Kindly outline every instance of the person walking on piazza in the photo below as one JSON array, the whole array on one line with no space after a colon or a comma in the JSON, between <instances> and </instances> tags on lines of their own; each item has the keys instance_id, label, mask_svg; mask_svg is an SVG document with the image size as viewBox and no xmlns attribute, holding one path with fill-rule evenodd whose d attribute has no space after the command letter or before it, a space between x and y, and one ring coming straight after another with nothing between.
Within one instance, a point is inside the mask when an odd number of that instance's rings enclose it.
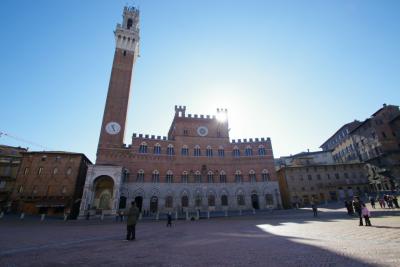
<instances>
[{"instance_id":1,"label":"person walking on piazza","mask_svg":"<svg viewBox=\"0 0 400 267\"><path fill-rule=\"evenodd\" d=\"M395 208L400 208L398 202L397 196L395 195L393 195L393 202L395 206Z\"/></svg>"},{"instance_id":2,"label":"person walking on piazza","mask_svg":"<svg viewBox=\"0 0 400 267\"><path fill-rule=\"evenodd\" d=\"M167 225L166 226L172 227L172 216L170 212L168 212L167 217Z\"/></svg>"},{"instance_id":3,"label":"person walking on piazza","mask_svg":"<svg viewBox=\"0 0 400 267\"><path fill-rule=\"evenodd\" d=\"M135 201L133 201L132 203L131 201L131 206L127 214L127 235L126 240L135 240L135 229L136 225L139 215L139 210L136 205Z\"/></svg>"},{"instance_id":4,"label":"person walking on piazza","mask_svg":"<svg viewBox=\"0 0 400 267\"><path fill-rule=\"evenodd\" d=\"M375 209L375 198L373 196L370 198L370 202L373 209Z\"/></svg>"},{"instance_id":5,"label":"person walking on piazza","mask_svg":"<svg viewBox=\"0 0 400 267\"><path fill-rule=\"evenodd\" d=\"M347 201L346 199L345 204L345 206L347 210L349 216L351 216L354 214L353 205L352 207L352 203L351 201Z\"/></svg>"},{"instance_id":6,"label":"person walking on piazza","mask_svg":"<svg viewBox=\"0 0 400 267\"><path fill-rule=\"evenodd\" d=\"M364 203L362 203L362 215L364 218L365 222L365 226L371 226L371 223L369 217L370 219L370 212Z\"/></svg>"},{"instance_id":7,"label":"person walking on piazza","mask_svg":"<svg viewBox=\"0 0 400 267\"><path fill-rule=\"evenodd\" d=\"M385 202L383 198L384 197L380 197L379 199L379 203L381 208L385 208Z\"/></svg>"},{"instance_id":8,"label":"person walking on piazza","mask_svg":"<svg viewBox=\"0 0 400 267\"><path fill-rule=\"evenodd\" d=\"M390 195L388 195L387 198L387 204L389 209L393 209L394 208L393 205L393 197Z\"/></svg>"},{"instance_id":9,"label":"person walking on piazza","mask_svg":"<svg viewBox=\"0 0 400 267\"><path fill-rule=\"evenodd\" d=\"M314 199L313 199L311 203L312 205L313 215L314 217L318 217L318 209L317 204Z\"/></svg>"},{"instance_id":10,"label":"person walking on piazza","mask_svg":"<svg viewBox=\"0 0 400 267\"><path fill-rule=\"evenodd\" d=\"M363 226L362 213L362 204L358 196L357 196L355 197L354 198L353 203L354 209L357 214L359 218L359 226Z\"/></svg>"},{"instance_id":11,"label":"person walking on piazza","mask_svg":"<svg viewBox=\"0 0 400 267\"><path fill-rule=\"evenodd\" d=\"M384 201L384 204L389 205L388 204L388 195L385 194L383 197ZM384 205L384 206L385 206L386 205Z\"/></svg>"}]
</instances>

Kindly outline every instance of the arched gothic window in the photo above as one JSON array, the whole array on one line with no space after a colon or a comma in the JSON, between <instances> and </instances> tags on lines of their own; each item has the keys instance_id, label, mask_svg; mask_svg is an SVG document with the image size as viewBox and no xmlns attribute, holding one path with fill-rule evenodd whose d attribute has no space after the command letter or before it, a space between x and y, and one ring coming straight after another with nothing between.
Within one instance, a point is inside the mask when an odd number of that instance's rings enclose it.
<instances>
[{"instance_id":1,"label":"arched gothic window","mask_svg":"<svg viewBox=\"0 0 400 267\"><path fill-rule=\"evenodd\" d=\"M181 200L181 204L183 208L187 208L189 205L189 199L187 195L183 195L185 196L182 196Z\"/></svg>"},{"instance_id":2,"label":"arched gothic window","mask_svg":"<svg viewBox=\"0 0 400 267\"><path fill-rule=\"evenodd\" d=\"M146 142L142 142L139 147L139 153L147 153L147 144Z\"/></svg>"},{"instance_id":3,"label":"arched gothic window","mask_svg":"<svg viewBox=\"0 0 400 267\"><path fill-rule=\"evenodd\" d=\"M168 208L172 208L173 206L173 197L171 196L167 196L165 200L165 207Z\"/></svg>"},{"instance_id":4,"label":"arched gothic window","mask_svg":"<svg viewBox=\"0 0 400 267\"><path fill-rule=\"evenodd\" d=\"M220 157L224 157L225 153L224 154L224 149L221 145L218 149L218 156Z\"/></svg>"},{"instance_id":5,"label":"arched gothic window","mask_svg":"<svg viewBox=\"0 0 400 267\"><path fill-rule=\"evenodd\" d=\"M232 153L234 157L240 157L240 151L238 147L236 145L233 149Z\"/></svg>"},{"instance_id":6,"label":"arched gothic window","mask_svg":"<svg viewBox=\"0 0 400 267\"><path fill-rule=\"evenodd\" d=\"M201 156L201 153L200 146L196 145L194 149L194 156Z\"/></svg>"},{"instance_id":7,"label":"arched gothic window","mask_svg":"<svg viewBox=\"0 0 400 267\"><path fill-rule=\"evenodd\" d=\"M166 176L166 183L173 183L173 174L171 170L168 170Z\"/></svg>"},{"instance_id":8,"label":"arched gothic window","mask_svg":"<svg viewBox=\"0 0 400 267\"><path fill-rule=\"evenodd\" d=\"M209 171L207 175L208 184L209 183L214 183L214 175L212 171Z\"/></svg>"},{"instance_id":9,"label":"arched gothic window","mask_svg":"<svg viewBox=\"0 0 400 267\"><path fill-rule=\"evenodd\" d=\"M254 171L255 170L250 170L249 175L249 180L252 184L253 183L257 182L256 175Z\"/></svg>"},{"instance_id":10,"label":"arched gothic window","mask_svg":"<svg viewBox=\"0 0 400 267\"><path fill-rule=\"evenodd\" d=\"M267 206L271 206L274 205L273 195L271 194L266 194L265 197L265 201Z\"/></svg>"},{"instance_id":11,"label":"arched gothic window","mask_svg":"<svg viewBox=\"0 0 400 267\"><path fill-rule=\"evenodd\" d=\"M243 192L240 192L237 196L237 204L240 206L245 206L245 198Z\"/></svg>"},{"instance_id":12,"label":"arched gothic window","mask_svg":"<svg viewBox=\"0 0 400 267\"><path fill-rule=\"evenodd\" d=\"M212 194L211 193L208 197L208 206L213 207L215 207L215 196Z\"/></svg>"},{"instance_id":13,"label":"arched gothic window","mask_svg":"<svg viewBox=\"0 0 400 267\"><path fill-rule=\"evenodd\" d=\"M261 144L258 148L258 155L263 156L267 155L266 154L266 151L264 146L262 145Z\"/></svg>"},{"instance_id":14,"label":"arched gothic window","mask_svg":"<svg viewBox=\"0 0 400 267\"><path fill-rule=\"evenodd\" d=\"M252 156L253 154L253 152L251 146L247 146L245 149L245 155L248 156Z\"/></svg>"},{"instance_id":15,"label":"arched gothic window","mask_svg":"<svg viewBox=\"0 0 400 267\"><path fill-rule=\"evenodd\" d=\"M174 148L172 144L169 144L167 148L167 155L171 156L174 155Z\"/></svg>"},{"instance_id":16,"label":"arched gothic window","mask_svg":"<svg viewBox=\"0 0 400 267\"><path fill-rule=\"evenodd\" d=\"M195 182L198 183L202 183L202 177L200 171L196 171L194 175L195 179Z\"/></svg>"},{"instance_id":17,"label":"arched gothic window","mask_svg":"<svg viewBox=\"0 0 400 267\"><path fill-rule=\"evenodd\" d=\"M137 173L137 175L136 182L141 183L145 182L144 181L144 170L140 169Z\"/></svg>"},{"instance_id":18,"label":"arched gothic window","mask_svg":"<svg viewBox=\"0 0 400 267\"><path fill-rule=\"evenodd\" d=\"M152 174L152 182L155 183L159 183L160 181L159 175L159 171L158 170L154 170Z\"/></svg>"},{"instance_id":19,"label":"arched gothic window","mask_svg":"<svg viewBox=\"0 0 400 267\"><path fill-rule=\"evenodd\" d=\"M240 170L237 170L235 173L235 182L237 183L241 183L243 182L242 178L242 174Z\"/></svg>"},{"instance_id":20,"label":"arched gothic window","mask_svg":"<svg viewBox=\"0 0 400 267\"><path fill-rule=\"evenodd\" d=\"M181 182L184 183L188 183L188 172L186 171L184 171L181 176Z\"/></svg>"},{"instance_id":21,"label":"arched gothic window","mask_svg":"<svg viewBox=\"0 0 400 267\"><path fill-rule=\"evenodd\" d=\"M181 150L181 155L184 156L188 156L189 154L189 150L187 146L185 145L184 145Z\"/></svg>"},{"instance_id":22,"label":"arched gothic window","mask_svg":"<svg viewBox=\"0 0 400 267\"><path fill-rule=\"evenodd\" d=\"M264 169L262 172L262 180L263 182L267 182L270 181L270 177L269 173L267 169Z\"/></svg>"},{"instance_id":23,"label":"arched gothic window","mask_svg":"<svg viewBox=\"0 0 400 267\"><path fill-rule=\"evenodd\" d=\"M161 154L161 147L159 143L157 143L154 145L153 152L153 153L158 155Z\"/></svg>"},{"instance_id":24,"label":"arched gothic window","mask_svg":"<svg viewBox=\"0 0 400 267\"><path fill-rule=\"evenodd\" d=\"M206 151L206 156L208 157L212 157L213 156L213 152L211 146L207 146Z\"/></svg>"},{"instance_id":25,"label":"arched gothic window","mask_svg":"<svg viewBox=\"0 0 400 267\"><path fill-rule=\"evenodd\" d=\"M221 196L221 205L224 206L228 206L228 199L227 194L226 196L225 194Z\"/></svg>"},{"instance_id":26,"label":"arched gothic window","mask_svg":"<svg viewBox=\"0 0 400 267\"><path fill-rule=\"evenodd\" d=\"M226 173L222 170L223 171L220 171L219 179L220 177L220 183L226 183L227 181L226 177Z\"/></svg>"},{"instance_id":27,"label":"arched gothic window","mask_svg":"<svg viewBox=\"0 0 400 267\"><path fill-rule=\"evenodd\" d=\"M202 198L200 194L197 194L195 198L195 206L197 207L201 207L202 203Z\"/></svg>"}]
</instances>

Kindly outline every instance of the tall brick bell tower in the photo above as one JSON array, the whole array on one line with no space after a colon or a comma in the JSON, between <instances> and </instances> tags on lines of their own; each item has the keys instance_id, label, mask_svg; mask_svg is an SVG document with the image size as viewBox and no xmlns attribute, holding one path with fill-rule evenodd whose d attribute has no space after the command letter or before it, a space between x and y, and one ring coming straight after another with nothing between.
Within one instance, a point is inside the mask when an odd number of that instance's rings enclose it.
<instances>
[{"instance_id":1,"label":"tall brick bell tower","mask_svg":"<svg viewBox=\"0 0 400 267\"><path fill-rule=\"evenodd\" d=\"M134 7L125 7L123 13L123 20L122 24L117 24L115 34L116 45L108 91L99 140L97 154L97 164L101 160L103 152L113 148L119 148L123 145L130 91L132 73L134 64L139 54L139 10Z\"/></svg>"}]
</instances>

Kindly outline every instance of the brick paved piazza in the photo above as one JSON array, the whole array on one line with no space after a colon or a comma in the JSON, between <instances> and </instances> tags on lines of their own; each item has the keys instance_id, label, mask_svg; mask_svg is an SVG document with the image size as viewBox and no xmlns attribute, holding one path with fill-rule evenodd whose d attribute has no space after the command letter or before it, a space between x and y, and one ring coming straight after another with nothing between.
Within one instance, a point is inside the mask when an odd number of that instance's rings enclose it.
<instances>
[{"instance_id":1,"label":"brick paved piazza","mask_svg":"<svg viewBox=\"0 0 400 267\"><path fill-rule=\"evenodd\" d=\"M155 266L400 266L400 211L373 210L372 227L359 227L356 217L350 218L341 210L323 210L319 219L313 219L310 211L303 210L293 211L278 211L269 215L246 217L203 219L199 221L179 221L170 228L166 228L164 222L140 222L137 228L137 241L124 241L125 224L108 221L73 221L69 222L55 221L40 222L27 220L23 222L8 218L3 219L0 223L0 266Z\"/></svg>"}]
</instances>

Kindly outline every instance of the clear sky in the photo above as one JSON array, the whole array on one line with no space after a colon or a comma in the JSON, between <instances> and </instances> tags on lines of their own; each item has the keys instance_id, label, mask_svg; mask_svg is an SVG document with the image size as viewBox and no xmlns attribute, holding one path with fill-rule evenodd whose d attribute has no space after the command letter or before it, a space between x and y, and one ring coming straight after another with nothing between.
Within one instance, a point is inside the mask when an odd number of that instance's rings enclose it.
<instances>
[{"instance_id":1,"label":"clear sky","mask_svg":"<svg viewBox=\"0 0 400 267\"><path fill-rule=\"evenodd\" d=\"M197 0L137 0L141 13L141 32L140 55L133 74L131 99L125 140L129 144L132 133L166 135L174 114L174 105L187 105L187 113L213 115L218 107L227 108L229 113L230 135L231 139L263 137L271 137L275 156L294 154L308 149L315 150L342 125L355 119L364 120L385 103L399 105L400 101L400 1L337 1ZM116 24L121 22L122 8L129 0L47 0L27 1L2 0L0 8L1 39L0 46L0 95L1 103L0 130L14 136L43 146L48 149L82 152L94 161L110 74L115 44L113 34ZM42 147L16 140L4 135L0 137L0 144L27 146L32 150L43 150Z\"/></svg>"}]
</instances>

